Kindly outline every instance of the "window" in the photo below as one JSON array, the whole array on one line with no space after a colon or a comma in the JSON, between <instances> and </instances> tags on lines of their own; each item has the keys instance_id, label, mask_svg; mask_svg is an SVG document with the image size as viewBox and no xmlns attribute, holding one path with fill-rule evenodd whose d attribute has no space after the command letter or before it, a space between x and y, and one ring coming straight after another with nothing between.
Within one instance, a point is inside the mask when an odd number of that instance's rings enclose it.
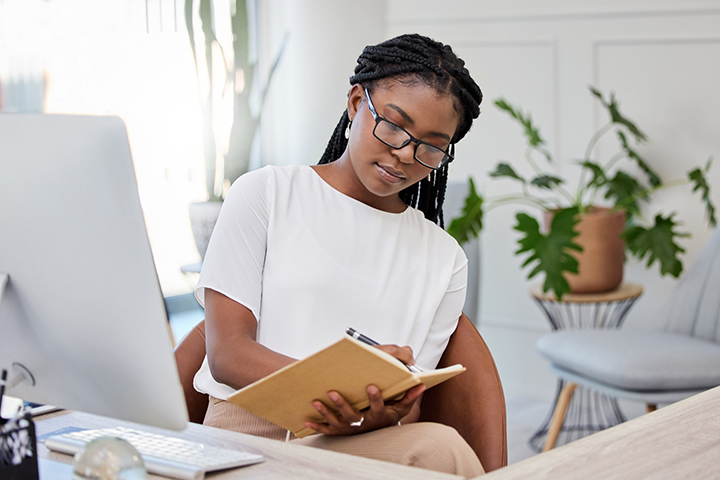
<instances>
[{"instance_id":1,"label":"window","mask_svg":"<svg viewBox=\"0 0 720 480\"><path fill-rule=\"evenodd\" d=\"M0 107L4 112L35 111L72 114L117 115L126 122L146 223L164 296L171 296L191 292L194 280L183 277L180 266L199 261L188 218L188 204L205 199L201 119L194 66L182 14L183 0L0 0Z\"/></svg>"}]
</instances>

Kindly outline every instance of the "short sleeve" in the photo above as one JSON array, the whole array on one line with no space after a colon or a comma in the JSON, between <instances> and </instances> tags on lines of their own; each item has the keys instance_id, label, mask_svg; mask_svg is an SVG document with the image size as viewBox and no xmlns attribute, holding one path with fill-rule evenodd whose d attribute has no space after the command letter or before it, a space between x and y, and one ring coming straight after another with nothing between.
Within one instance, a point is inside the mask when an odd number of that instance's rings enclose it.
<instances>
[{"instance_id":1,"label":"short sleeve","mask_svg":"<svg viewBox=\"0 0 720 480\"><path fill-rule=\"evenodd\" d=\"M201 305L205 305L204 297L205 289L209 288L223 294L246 307L259 319L262 290L262 279L267 242L268 221L270 213L269 192L273 183L270 169L264 168L244 174L231 186L225 199L211 237L203 264L196 291L196 296Z\"/></svg>"},{"instance_id":2,"label":"short sleeve","mask_svg":"<svg viewBox=\"0 0 720 480\"><path fill-rule=\"evenodd\" d=\"M445 293L438 307L424 345L416 357L416 362L419 367L425 369L435 369L449 341L450 336L454 333L465 302L468 272L468 262L464 251L458 244L451 277Z\"/></svg>"}]
</instances>

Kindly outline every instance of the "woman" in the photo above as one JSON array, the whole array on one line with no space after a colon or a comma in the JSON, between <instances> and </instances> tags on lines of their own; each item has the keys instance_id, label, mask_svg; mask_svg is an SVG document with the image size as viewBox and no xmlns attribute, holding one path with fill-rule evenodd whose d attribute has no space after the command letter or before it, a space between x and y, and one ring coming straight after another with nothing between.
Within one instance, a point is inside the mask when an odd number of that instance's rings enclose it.
<instances>
[{"instance_id":1,"label":"woman","mask_svg":"<svg viewBox=\"0 0 720 480\"><path fill-rule=\"evenodd\" d=\"M434 369L457 324L465 298L468 263L460 246L442 228L442 207L449 163L453 160L454 146L467 132L479 112L482 92L450 48L421 35L404 35L364 49L350 83L347 107L318 166L267 167L244 175L230 188L208 248L196 294L205 307L208 356L195 378L195 388L212 396L205 424L278 439L287 438L284 430L224 400L230 393L338 340L349 325L384 344L379 347L406 363ZM368 385L369 408L362 412L355 411L336 391L313 403L326 421L305 424L322 434L291 441L333 450L472 476L483 470L469 446L448 426L416 423L423 386L412 389L399 401L384 403L376 387ZM323 402L333 403L340 413L334 414Z\"/></svg>"}]
</instances>

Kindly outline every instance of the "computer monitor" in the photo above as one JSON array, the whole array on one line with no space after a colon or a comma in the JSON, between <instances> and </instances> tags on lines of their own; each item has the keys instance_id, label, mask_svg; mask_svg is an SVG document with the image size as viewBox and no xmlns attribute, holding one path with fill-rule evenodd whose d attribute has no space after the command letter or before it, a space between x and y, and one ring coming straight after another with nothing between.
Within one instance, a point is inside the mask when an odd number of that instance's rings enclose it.
<instances>
[{"instance_id":1,"label":"computer monitor","mask_svg":"<svg viewBox=\"0 0 720 480\"><path fill-rule=\"evenodd\" d=\"M33 377L7 390L7 394L29 401L177 430L187 427L187 410L172 349L166 313L142 213L126 129L118 117L32 114L0 114L0 272L9 275L0 303L0 367L9 370L11 378L26 369Z\"/></svg>"}]
</instances>

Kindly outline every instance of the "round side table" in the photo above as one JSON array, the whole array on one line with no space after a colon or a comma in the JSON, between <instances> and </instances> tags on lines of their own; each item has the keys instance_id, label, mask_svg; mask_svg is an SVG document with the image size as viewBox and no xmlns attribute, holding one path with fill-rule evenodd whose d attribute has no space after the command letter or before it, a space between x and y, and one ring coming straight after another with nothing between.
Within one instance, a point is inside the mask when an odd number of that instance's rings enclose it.
<instances>
[{"instance_id":1,"label":"round side table","mask_svg":"<svg viewBox=\"0 0 720 480\"><path fill-rule=\"evenodd\" d=\"M532 286L529 294L545 314L553 330L570 329L605 329L620 328L630 308L643 292L642 286L634 283L623 283L615 291L587 294L565 294L560 302L554 294L544 293L540 285ZM601 394L595 391L578 386L568 407L566 415L555 445L559 446L626 421L625 417L620 409L616 398ZM542 451L553 412L565 384L564 380L559 379L553 406L542 424L529 440L530 446L538 452Z\"/></svg>"}]
</instances>

